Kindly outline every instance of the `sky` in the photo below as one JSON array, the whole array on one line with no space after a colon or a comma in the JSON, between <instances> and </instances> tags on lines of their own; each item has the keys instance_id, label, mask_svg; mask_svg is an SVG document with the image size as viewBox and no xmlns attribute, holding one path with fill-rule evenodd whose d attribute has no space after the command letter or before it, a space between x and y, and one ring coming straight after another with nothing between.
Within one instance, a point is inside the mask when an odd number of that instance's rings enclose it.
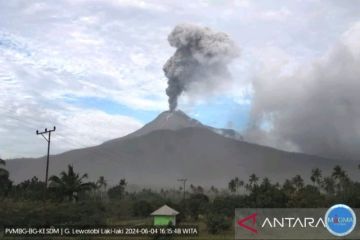
<instances>
[{"instance_id":1,"label":"sky","mask_svg":"<svg viewBox=\"0 0 360 240\"><path fill-rule=\"evenodd\" d=\"M360 100L357 96L360 56L360 1L310 0L303 1L197 0L187 2L158 0L149 1L131 0L63 0L52 1L32 0L0 0L0 157L7 159L19 157L37 157L46 154L46 142L34 132L55 126L57 130L52 137L52 153L58 153L73 149L96 145L108 140L126 135L139 128L169 108L165 92L167 81L162 69L166 61L176 51L168 44L167 37L177 24L190 23L227 33L240 50L240 56L231 62L229 68L232 78L230 85L205 95L181 95L178 107L194 118L214 127L228 127L236 129L244 135L246 140L286 150L354 159L360 156L358 147L360 132L360 111L355 109Z\"/></svg>"}]
</instances>

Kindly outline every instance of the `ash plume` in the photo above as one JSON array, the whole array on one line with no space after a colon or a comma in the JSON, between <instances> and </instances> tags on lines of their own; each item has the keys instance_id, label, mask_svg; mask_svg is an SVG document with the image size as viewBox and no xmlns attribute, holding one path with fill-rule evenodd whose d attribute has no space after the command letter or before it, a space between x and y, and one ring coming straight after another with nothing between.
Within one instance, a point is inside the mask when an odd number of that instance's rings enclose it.
<instances>
[{"instance_id":1,"label":"ash plume","mask_svg":"<svg viewBox=\"0 0 360 240\"><path fill-rule=\"evenodd\" d=\"M165 74L168 79L168 85L166 92L169 98L169 107L170 111L176 110L178 98L183 92L189 91L195 85L204 91L214 90L221 82L231 78L227 65L231 62L231 60L238 56L238 50L234 43L225 32L215 32L207 28L189 24L182 24L175 27L168 37L168 41L171 46L176 48L174 55L166 62L163 68Z\"/></svg>"},{"instance_id":2,"label":"ash plume","mask_svg":"<svg viewBox=\"0 0 360 240\"><path fill-rule=\"evenodd\" d=\"M289 75L283 75L281 66L272 65L265 59L263 67L253 81L253 97L251 113L251 124L245 136L245 140L292 151L299 151L327 157L358 161L360 157L360 96L359 92L360 86L359 78L360 74L360 22L357 22L346 31L334 45L322 57L311 63L301 65ZM271 127L267 129L261 128L261 122L270 122Z\"/></svg>"}]
</instances>

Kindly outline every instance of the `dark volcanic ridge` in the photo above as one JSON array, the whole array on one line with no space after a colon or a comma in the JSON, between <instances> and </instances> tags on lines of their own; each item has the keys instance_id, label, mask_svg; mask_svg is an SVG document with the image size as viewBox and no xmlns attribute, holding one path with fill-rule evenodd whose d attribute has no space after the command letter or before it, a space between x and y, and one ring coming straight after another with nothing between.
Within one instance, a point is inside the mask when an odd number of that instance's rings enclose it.
<instances>
[{"instance_id":1,"label":"dark volcanic ridge","mask_svg":"<svg viewBox=\"0 0 360 240\"><path fill-rule=\"evenodd\" d=\"M254 173L261 177L268 177L275 181L281 181L299 174L308 179L312 168L318 167L326 172L331 170L337 163L355 175L354 163L303 154L287 152L242 141L240 135L233 130L223 129L217 129L204 125L198 121L189 117L181 111L170 112L166 111L140 129L124 137L109 141L97 146L69 151L61 154L51 156L50 165L50 175L57 174L66 169L67 165L72 164L76 171L89 174L90 180L94 180L103 175L110 184L116 184L122 178L126 178L129 183L144 186L160 186L169 187L178 185L177 178L187 178L191 184L200 184L204 186L213 186L226 187L230 179L236 176L246 181L249 175ZM8 160L6 166L9 171L12 180L19 182L36 176L43 180L46 158L27 158ZM233 134L225 135L229 132Z\"/></svg>"}]
</instances>

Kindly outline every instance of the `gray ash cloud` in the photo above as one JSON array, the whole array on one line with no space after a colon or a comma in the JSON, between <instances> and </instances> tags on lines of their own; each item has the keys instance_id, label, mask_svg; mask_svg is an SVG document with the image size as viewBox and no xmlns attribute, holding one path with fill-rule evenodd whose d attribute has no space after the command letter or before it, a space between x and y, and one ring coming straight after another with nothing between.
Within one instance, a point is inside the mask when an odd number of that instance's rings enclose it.
<instances>
[{"instance_id":1,"label":"gray ash cloud","mask_svg":"<svg viewBox=\"0 0 360 240\"><path fill-rule=\"evenodd\" d=\"M253 83L254 96L252 101L251 118L251 124L246 134L246 140L279 148L346 160L359 161L360 157L360 65L360 23L357 23L342 35L338 42L326 52L323 56L312 63L301 65L291 74L287 75L263 73L259 72ZM260 126L264 119L271 123L271 128L265 131ZM265 60L264 64L270 65Z\"/></svg>"},{"instance_id":2,"label":"gray ash cloud","mask_svg":"<svg viewBox=\"0 0 360 240\"><path fill-rule=\"evenodd\" d=\"M238 56L238 50L236 46L226 33L220 32L215 32L207 28L189 24L182 24L175 27L168 37L169 44L177 49L174 54L166 63L163 68L165 74L168 80L168 85L166 92L169 98L169 108L171 111L176 110L178 98L182 93L190 90L195 85L203 91L208 91L216 89L217 85L226 80L231 78L230 74L228 70L228 65L234 58Z\"/></svg>"}]
</instances>

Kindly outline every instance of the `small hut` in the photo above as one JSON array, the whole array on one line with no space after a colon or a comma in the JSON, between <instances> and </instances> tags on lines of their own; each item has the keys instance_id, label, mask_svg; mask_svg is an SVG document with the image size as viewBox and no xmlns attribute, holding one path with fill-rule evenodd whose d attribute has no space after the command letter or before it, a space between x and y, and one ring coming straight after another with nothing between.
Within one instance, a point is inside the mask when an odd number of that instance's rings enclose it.
<instances>
[{"instance_id":1,"label":"small hut","mask_svg":"<svg viewBox=\"0 0 360 240\"><path fill-rule=\"evenodd\" d=\"M166 205L163 206L152 213L151 214L154 218L154 225L157 226L164 226L171 225L175 226L176 224L176 215L178 215L180 213Z\"/></svg>"}]
</instances>

